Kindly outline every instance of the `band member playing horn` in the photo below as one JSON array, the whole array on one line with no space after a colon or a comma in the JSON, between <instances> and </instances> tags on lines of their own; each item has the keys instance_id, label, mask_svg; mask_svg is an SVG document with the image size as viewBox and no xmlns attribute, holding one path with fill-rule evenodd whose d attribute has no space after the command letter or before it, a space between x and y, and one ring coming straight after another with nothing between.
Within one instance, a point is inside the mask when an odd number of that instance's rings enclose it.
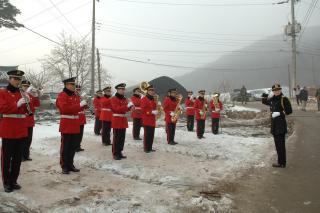
<instances>
[{"instance_id":1,"label":"band member playing horn","mask_svg":"<svg viewBox=\"0 0 320 213\"><path fill-rule=\"evenodd\" d=\"M1 169L4 191L8 193L14 190L19 190L21 187L17 182L19 176L21 163L21 145L24 143L25 139L28 135L28 130L26 118L26 115L28 111L26 106L28 101L24 98L23 98L19 90L19 86L21 82L24 72L19 70L13 70L6 73L9 77L9 83L6 88L0 90L0 114L2 114L2 118L0 120L0 137L2 138L1 157Z\"/></svg>"},{"instance_id":2,"label":"band member playing horn","mask_svg":"<svg viewBox=\"0 0 320 213\"><path fill-rule=\"evenodd\" d=\"M181 112L180 109L181 98L178 99L177 96L177 90L175 89L170 89L170 96L164 100L163 109L164 107L165 115L166 128L167 136L167 140L168 144L172 145L176 145L178 143L174 141L176 126L177 121L179 112Z\"/></svg>"},{"instance_id":3,"label":"band member playing horn","mask_svg":"<svg viewBox=\"0 0 320 213\"><path fill-rule=\"evenodd\" d=\"M102 126L100 119L101 107L100 100L103 95L101 90L97 90L99 91L96 91L95 97L93 101L94 108L95 122L94 127L94 131L95 135L99 135L101 134L101 130Z\"/></svg>"},{"instance_id":4,"label":"band member playing horn","mask_svg":"<svg viewBox=\"0 0 320 213\"><path fill-rule=\"evenodd\" d=\"M195 111L194 106L195 98L192 91L188 91L188 96L186 100L185 101L186 112L187 118L187 130L189 131L193 131L194 127L194 119Z\"/></svg>"},{"instance_id":5,"label":"band member playing horn","mask_svg":"<svg viewBox=\"0 0 320 213\"><path fill-rule=\"evenodd\" d=\"M113 141L112 148L113 158L116 160L120 160L127 157L122 154L122 152L124 147L126 132L126 128L128 128L128 121L126 115L127 112L134 109L134 106L132 102L128 102L127 98L125 96L124 97L126 84L122 83L118 85L114 88L118 91L117 92L111 99L111 104L113 113L112 122L113 133L114 133L113 137Z\"/></svg>"},{"instance_id":6,"label":"band member playing horn","mask_svg":"<svg viewBox=\"0 0 320 213\"><path fill-rule=\"evenodd\" d=\"M104 146L108 146L111 145L111 141L110 137L111 129L112 116L111 101L112 92L111 90L111 86L108 86L103 89L104 95L101 99L101 110L100 119L102 123L102 133L101 131L102 139L102 143Z\"/></svg>"},{"instance_id":7,"label":"band member playing horn","mask_svg":"<svg viewBox=\"0 0 320 213\"><path fill-rule=\"evenodd\" d=\"M22 145L22 161L31 161L30 154L30 147L32 142L33 134L33 128L35 125L34 115L36 108L40 106L39 95L39 91L32 87L30 81L24 80L21 84L22 92L23 90L29 100L29 103L32 114L26 117L28 130L28 136L25 141Z\"/></svg>"},{"instance_id":8,"label":"band member playing horn","mask_svg":"<svg viewBox=\"0 0 320 213\"><path fill-rule=\"evenodd\" d=\"M197 137L200 139L204 138L205 124L207 109L207 102L204 97L205 95L205 90L200 90L199 92L198 90L199 96L196 100L194 105L196 114L197 126Z\"/></svg>"},{"instance_id":9,"label":"band member playing horn","mask_svg":"<svg viewBox=\"0 0 320 213\"><path fill-rule=\"evenodd\" d=\"M142 125L142 117L140 103L141 105L141 92L140 88L136 87L138 88L133 89L133 95L131 98L131 100L134 105L134 109L131 113L131 116L133 120L133 127L132 132L134 140L142 140L140 137L140 132Z\"/></svg>"},{"instance_id":10,"label":"band member playing horn","mask_svg":"<svg viewBox=\"0 0 320 213\"><path fill-rule=\"evenodd\" d=\"M218 134L219 132L220 114L221 110L223 110L223 106L221 101L219 100L220 94L217 92L213 94L213 97L211 101L210 102L210 108L212 112L211 114L212 122L212 133L214 134Z\"/></svg>"},{"instance_id":11,"label":"band member playing horn","mask_svg":"<svg viewBox=\"0 0 320 213\"><path fill-rule=\"evenodd\" d=\"M157 104L158 104L155 98L155 93L153 85L150 85L146 88L147 92L146 96L142 98L141 103L142 116L142 120L144 128L144 140L143 138L144 144L144 151L147 153L156 151L152 149L154 137L156 122L156 118L158 113L159 113L157 109Z\"/></svg>"},{"instance_id":12,"label":"band member playing horn","mask_svg":"<svg viewBox=\"0 0 320 213\"><path fill-rule=\"evenodd\" d=\"M76 152L84 151L84 150L81 146L82 141L83 137L84 129L84 125L86 124L86 120L85 111L88 107L86 104L85 106L81 107L81 111L79 113L80 130L80 134L78 136L78 144L76 150ZM76 94L80 101L84 100L87 101L85 95L86 94L81 94L81 87L80 85L76 85Z\"/></svg>"},{"instance_id":13,"label":"band member playing horn","mask_svg":"<svg viewBox=\"0 0 320 213\"><path fill-rule=\"evenodd\" d=\"M64 88L62 92L58 96L56 101L56 105L60 113L60 125L59 130L61 133L60 163L62 170L62 174L69 174L70 171L75 172L81 171L74 166L74 160L75 152L78 146L80 130L79 112L80 112L82 107L88 104L85 100L80 101L79 97L75 93L75 81L76 77L72 77L64 80Z\"/></svg>"}]
</instances>

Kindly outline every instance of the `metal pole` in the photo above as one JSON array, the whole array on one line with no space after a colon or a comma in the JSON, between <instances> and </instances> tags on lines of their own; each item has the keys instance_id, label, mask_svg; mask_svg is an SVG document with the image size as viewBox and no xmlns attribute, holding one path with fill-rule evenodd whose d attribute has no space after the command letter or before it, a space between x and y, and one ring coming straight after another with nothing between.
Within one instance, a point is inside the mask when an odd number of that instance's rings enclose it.
<instances>
[{"instance_id":1,"label":"metal pole","mask_svg":"<svg viewBox=\"0 0 320 213\"><path fill-rule=\"evenodd\" d=\"M98 72L98 85L100 91L101 89L101 67L100 60L100 56L98 48L97 49L97 62L98 68L97 66Z\"/></svg>"},{"instance_id":2,"label":"metal pole","mask_svg":"<svg viewBox=\"0 0 320 213\"><path fill-rule=\"evenodd\" d=\"M297 70L296 53L296 28L295 11L295 7L294 9L295 4L295 0L291 0L291 11L292 33L292 53L292 81L291 85L292 87L296 87L297 83Z\"/></svg>"},{"instance_id":3,"label":"metal pole","mask_svg":"<svg viewBox=\"0 0 320 213\"><path fill-rule=\"evenodd\" d=\"M291 83L290 67L290 64L288 64L288 82L289 86L288 84L289 88L289 97L292 98L293 96L292 92L293 94L293 89Z\"/></svg>"},{"instance_id":4,"label":"metal pole","mask_svg":"<svg viewBox=\"0 0 320 213\"><path fill-rule=\"evenodd\" d=\"M94 85L95 79L95 0L93 0L93 5L92 22L92 42L91 63L91 89L90 93L92 96L93 98L95 91Z\"/></svg>"},{"instance_id":5,"label":"metal pole","mask_svg":"<svg viewBox=\"0 0 320 213\"><path fill-rule=\"evenodd\" d=\"M314 83L313 81L314 85L315 88L317 85L317 81L315 68L314 63L314 56L312 56L312 65L313 79Z\"/></svg>"}]
</instances>

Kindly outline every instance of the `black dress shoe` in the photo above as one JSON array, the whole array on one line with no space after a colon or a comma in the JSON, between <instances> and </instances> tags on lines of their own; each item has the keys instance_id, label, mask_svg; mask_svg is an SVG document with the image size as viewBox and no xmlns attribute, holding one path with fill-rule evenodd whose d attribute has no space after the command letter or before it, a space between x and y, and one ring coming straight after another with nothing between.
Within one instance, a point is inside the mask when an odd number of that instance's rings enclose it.
<instances>
[{"instance_id":1,"label":"black dress shoe","mask_svg":"<svg viewBox=\"0 0 320 213\"><path fill-rule=\"evenodd\" d=\"M174 144L179 144L177 142L173 141Z\"/></svg>"},{"instance_id":2,"label":"black dress shoe","mask_svg":"<svg viewBox=\"0 0 320 213\"><path fill-rule=\"evenodd\" d=\"M19 184L15 183L13 184L11 185L13 186L11 186L13 190L20 190L22 188Z\"/></svg>"},{"instance_id":3,"label":"black dress shoe","mask_svg":"<svg viewBox=\"0 0 320 213\"><path fill-rule=\"evenodd\" d=\"M152 152L156 152L157 151L153 149L149 150Z\"/></svg>"},{"instance_id":4,"label":"black dress shoe","mask_svg":"<svg viewBox=\"0 0 320 213\"><path fill-rule=\"evenodd\" d=\"M121 154L120 157L121 158L126 159L128 157Z\"/></svg>"},{"instance_id":5,"label":"black dress shoe","mask_svg":"<svg viewBox=\"0 0 320 213\"><path fill-rule=\"evenodd\" d=\"M284 168L287 166L283 164L274 163L273 165L272 163L272 167L279 168Z\"/></svg>"},{"instance_id":6,"label":"black dress shoe","mask_svg":"<svg viewBox=\"0 0 320 213\"><path fill-rule=\"evenodd\" d=\"M174 142L170 142L167 144L172 145L176 145Z\"/></svg>"},{"instance_id":7,"label":"black dress shoe","mask_svg":"<svg viewBox=\"0 0 320 213\"><path fill-rule=\"evenodd\" d=\"M110 143L103 143L103 146L110 146L112 144Z\"/></svg>"},{"instance_id":8,"label":"black dress shoe","mask_svg":"<svg viewBox=\"0 0 320 213\"><path fill-rule=\"evenodd\" d=\"M75 168L77 167L72 166L69 170L69 171L76 172L80 172L80 169Z\"/></svg>"},{"instance_id":9,"label":"black dress shoe","mask_svg":"<svg viewBox=\"0 0 320 213\"><path fill-rule=\"evenodd\" d=\"M63 168L62 170L62 174L69 174L69 172L70 174L69 169Z\"/></svg>"},{"instance_id":10,"label":"black dress shoe","mask_svg":"<svg viewBox=\"0 0 320 213\"><path fill-rule=\"evenodd\" d=\"M76 151L77 152L78 152L84 151L84 149L80 147L81 148L77 148Z\"/></svg>"},{"instance_id":11,"label":"black dress shoe","mask_svg":"<svg viewBox=\"0 0 320 213\"><path fill-rule=\"evenodd\" d=\"M119 156L113 156L113 159L116 160L121 160L121 157Z\"/></svg>"},{"instance_id":12,"label":"black dress shoe","mask_svg":"<svg viewBox=\"0 0 320 213\"><path fill-rule=\"evenodd\" d=\"M7 193L9 193L13 191L12 187L9 185L4 185L4 191Z\"/></svg>"},{"instance_id":13,"label":"black dress shoe","mask_svg":"<svg viewBox=\"0 0 320 213\"><path fill-rule=\"evenodd\" d=\"M150 151L148 150L143 151L146 153L150 153Z\"/></svg>"},{"instance_id":14,"label":"black dress shoe","mask_svg":"<svg viewBox=\"0 0 320 213\"><path fill-rule=\"evenodd\" d=\"M28 161L32 161L33 160L29 157L24 160Z\"/></svg>"}]
</instances>

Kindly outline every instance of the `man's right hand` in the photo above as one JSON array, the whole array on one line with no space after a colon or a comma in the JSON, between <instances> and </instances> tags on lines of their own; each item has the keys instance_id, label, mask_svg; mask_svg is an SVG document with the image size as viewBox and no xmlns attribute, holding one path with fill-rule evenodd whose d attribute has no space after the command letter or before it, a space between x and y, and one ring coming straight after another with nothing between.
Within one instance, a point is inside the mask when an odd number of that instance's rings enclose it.
<instances>
[{"instance_id":1,"label":"man's right hand","mask_svg":"<svg viewBox=\"0 0 320 213\"><path fill-rule=\"evenodd\" d=\"M17 103L17 107L19 108L20 107L24 104L26 104L26 102L25 98L20 98Z\"/></svg>"}]
</instances>

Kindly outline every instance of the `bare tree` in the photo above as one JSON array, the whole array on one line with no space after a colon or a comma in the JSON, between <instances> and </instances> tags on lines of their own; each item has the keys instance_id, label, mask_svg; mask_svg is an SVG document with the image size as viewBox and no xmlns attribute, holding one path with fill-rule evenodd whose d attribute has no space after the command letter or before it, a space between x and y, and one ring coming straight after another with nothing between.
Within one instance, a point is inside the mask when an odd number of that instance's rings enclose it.
<instances>
[{"instance_id":1,"label":"bare tree","mask_svg":"<svg viewBox=\"0 0 320 213\"><path fill-rule=\"evenodd\" d=\"M39 89L44 88L46 86L50 79L50 77L44 69L41 73L37 73L33 71L29 70L30 71L26 72L25 78L36 88Z\"/></svg>"},{"instance_id":2,"label":"bare tree","mask_svg":"<svg viewBox=\"0 0 320 213\"><path fill-rule=\"evenodd\" d=\"M88 41L84 39L78 40L74 39L72 36L61 33L59 40L60 45L55 45L51 53L41 60L43 69L47 70L53 81L61 81L66 78L76 76L77 78L77 84L81 85L85 89L89 88L90 78L89 79L90 67L90 46Z\"/></svg>"}]
</instances>

